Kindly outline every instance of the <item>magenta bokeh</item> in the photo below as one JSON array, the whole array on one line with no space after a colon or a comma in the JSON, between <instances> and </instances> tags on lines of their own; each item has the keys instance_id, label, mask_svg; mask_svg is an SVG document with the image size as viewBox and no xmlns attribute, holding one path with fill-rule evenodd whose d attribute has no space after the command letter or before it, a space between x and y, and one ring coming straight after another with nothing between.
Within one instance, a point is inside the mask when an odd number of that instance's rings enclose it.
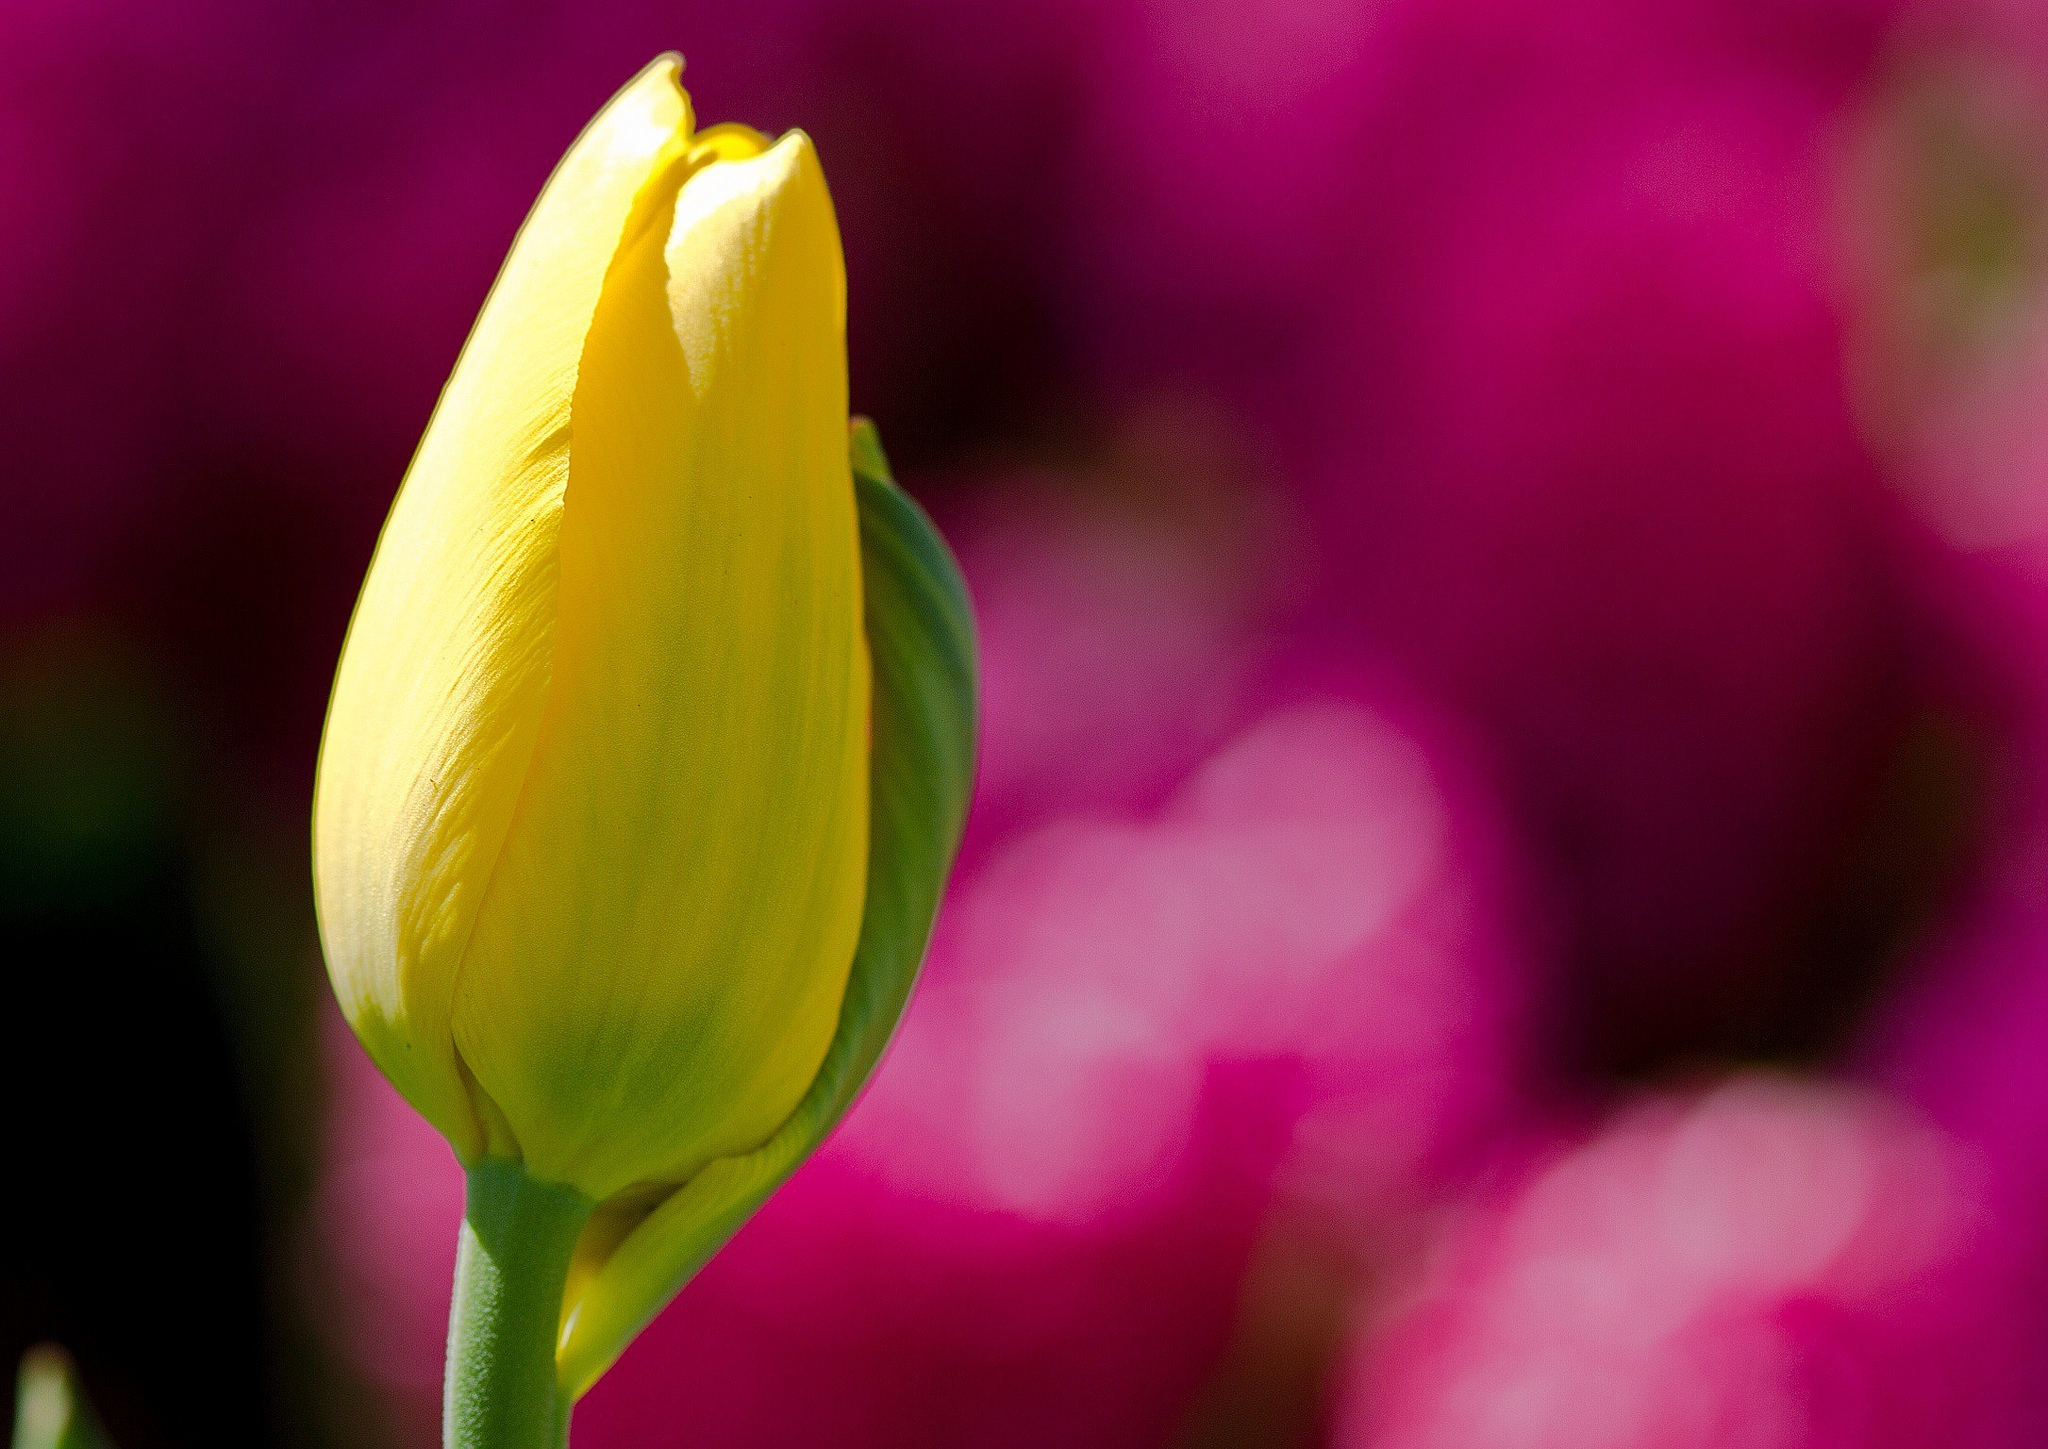
<instances>
[{"instance_id":1,"label":"magenta bokeh","mask_svg":"<svg viewBox=\"0 0 2048 1449\"><path fill-rule=\"evenodd\" d=\"M2048 1425L2048 626L2048 26L2017 0L1384 0L1114 0L974 8L911 0L296 7L95 3L0 7L1 631L9 645L84 620L132 639L176 679L239 809L300 817L334 653L379 520L498 259L552 161L603 97L661 48L682 48L700 115L814 132L848 243L854 396L958 548L981 622L984 720L979 798L924 978L889 1058L842 1130L648 1331L578 1411L580 1446L1339 1444L1344 1449L2025 1446ZM460 1170L327 1018L319 1146L288 1299L399 1444L431 1442Z\"/></svg>"}]
</instances>

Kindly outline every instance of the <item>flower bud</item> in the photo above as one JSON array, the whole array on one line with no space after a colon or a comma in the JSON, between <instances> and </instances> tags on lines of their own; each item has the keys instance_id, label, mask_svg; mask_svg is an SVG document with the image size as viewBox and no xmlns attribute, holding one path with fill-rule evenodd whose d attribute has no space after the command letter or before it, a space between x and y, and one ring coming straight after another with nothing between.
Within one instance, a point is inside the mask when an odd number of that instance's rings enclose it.
<instances>
[{"instance_id":1,"label":"flower bud","mask_svg":"<svg viewBox=\"0 0 2048 1449\"><path fill-rule=\"evenodd\" d=\"M671 56L619 93L569 150L517 237L390 512L342 650L313 799L314 896L336 998L374 1062L470 1165L499 1159L591 1203L564 1289L556 1372L571 1395L583 1389L842 1116L879 1059L918 971L972 791L975 663L966 589L930 520L894 486L871 427L846 421L846 285L837 226L811 140L724 126L697 132Z\"/></svg>"},{"instance_id":2,"label":"flower bud","mask_svg":"<svg viewBox=\"0 0 2048 1449\"><path fill-rule=\"evenodd\" d=\"M678 1180L769 1135L806 1091L834 1031L860 918L866 861L868 666L861 617L857 519L847 456L843 265L831 206L811 142L726 128L697 137L672 65L655 67L604 111L561 165L522 232L449 383L379 543L341 660L322 749L316 804L316 879L324 940L341 1004L375 1059L463 1154L519 1156L531 1175L603 1200L636 1183Z\"/></svg>"},{"instance_id":3,"label":"flower bud","mask_svg":"<svg viewBox=\"0 0 2048 1449\"><path fill-rule=\"evenodd\" d=\"M522 229L447 385L378 544L343 650L322 744L313 825L321 939L340 1006L375 1062L469 1164L498 1157L594 1203L564 1302L563 1372L579 1391L844 1112L900 1016L958 840L972 774L974 662L965 595L944 543L888 477L870 428L848 437L843 262L832 206L811 140L726 126L696 132L675 57L663 57L611 101L562 160Z\"/></svg>"}]
</instances>

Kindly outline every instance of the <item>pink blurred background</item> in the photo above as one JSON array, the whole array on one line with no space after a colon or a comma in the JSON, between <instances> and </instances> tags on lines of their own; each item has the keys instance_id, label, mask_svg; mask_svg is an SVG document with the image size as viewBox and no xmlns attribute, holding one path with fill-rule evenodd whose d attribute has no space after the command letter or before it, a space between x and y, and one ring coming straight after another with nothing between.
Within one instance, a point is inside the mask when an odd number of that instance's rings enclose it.
<instances>
[{"instance_id":1,"label":"pink blurred background","mask_svg":"<svg viewBox=\"0 0 2048 1449\"><path fill-rule=\"evenodd\" d=\"M94 3L0 5L0 935L21 984L4 1086L32 1190L9 1196L0 1350L63 1338L127 1449L190 1444L431 1446L461 1177L446 1148L373 1072L326 1002L310 920L304 825L325 688L377 525L513 228L582 120L659 49L681 48L700 115L815 135L849 248L854 396L962 556L985 649L978 803L922 985L883 1069L843 1129L630 1351L577 1411L578 1446L1318 1446L1348 1449L1869 1449L2048 1442L2048 580L2048 19L2022 0L1061 0L978 8L912 0L314 6Z\"/></svg>"}]
</instances>

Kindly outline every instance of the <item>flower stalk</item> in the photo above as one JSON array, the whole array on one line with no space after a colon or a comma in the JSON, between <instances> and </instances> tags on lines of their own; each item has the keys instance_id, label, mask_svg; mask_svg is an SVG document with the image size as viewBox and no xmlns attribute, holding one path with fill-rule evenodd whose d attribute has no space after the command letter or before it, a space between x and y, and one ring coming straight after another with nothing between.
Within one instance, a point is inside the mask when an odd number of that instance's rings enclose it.
<instances>
[{"instance_id":1,"label":"flower stalk","mask_svg":"<svg viewBox=\"0 0 2048 1449\"><path fill-rule=\"evenodd\" d=\"M573 1400L559 1385L556 1357L564 1290L575 1245L594 1205L572 1189L534 1181L518 1161L486 1156L469 1169L451 1307L444 1403L444 1449L563 1449Z\"/></svg>"}]
</instances>

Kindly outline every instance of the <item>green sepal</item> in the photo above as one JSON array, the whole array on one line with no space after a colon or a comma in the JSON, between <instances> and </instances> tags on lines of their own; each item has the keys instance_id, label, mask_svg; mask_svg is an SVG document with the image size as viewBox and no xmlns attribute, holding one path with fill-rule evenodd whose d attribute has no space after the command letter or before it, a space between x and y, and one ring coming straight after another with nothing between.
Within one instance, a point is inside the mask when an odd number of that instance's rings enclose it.
<instances>
[{"instance_id":1,"label":"green sepal","mask_svg":"<svg viewBox=\"0 0 2048 1449\"><path fill-rule=\"evenodd\" d=\"M856 418L850 434L850 456L859 506L866 630L873 670L870 849L864 917L837 1030L811 1089L777 1133L752 1153L715 1160L684 1185L656 1199L607 1204L593 1220L578 1255L595 1265L572 1279L556 1355L562 1388L578 1397L610 1366L631 1340L809 1155L845 1114L872 1073L902 1015L929 941L933 922L961 837L972 789L975 757L977 670L971 606L956 562L924 511L894 484L872 423Z\"/></svg>"},{"instance_id":2,"label":"green sepal","mask_svg":"<svg viewBox=\"0 0 2048 1449\"><path fill-rule=\"evenodd\" d=\"M84 1394L68 1353L47 1343L30 1349L24 1356L19 1367L16 1412L12 1439L13 1449L112 1449L111 1443Z\"/></svg>"}]
</instances>

